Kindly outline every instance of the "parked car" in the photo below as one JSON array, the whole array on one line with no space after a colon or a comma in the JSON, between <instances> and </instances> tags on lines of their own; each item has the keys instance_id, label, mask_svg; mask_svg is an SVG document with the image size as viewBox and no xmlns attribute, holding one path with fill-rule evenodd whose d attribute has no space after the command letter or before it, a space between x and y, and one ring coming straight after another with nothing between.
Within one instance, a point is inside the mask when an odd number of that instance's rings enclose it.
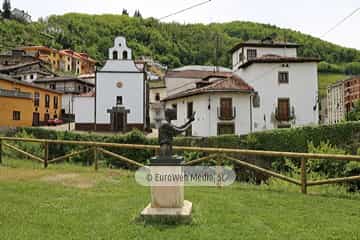
<instances>
[{"instance_id":1,"label":"parked car","mask_svg":"<svg viewBox=\"0 0 360 240\"><path fill-rule=\"evenodd\" d=\"M59 119L55 118L57 119L51 119L47 121L48 126L52 126L51 125L53 126L60 125L64 123L63 120Z\"/></svg>"}]
</instances>

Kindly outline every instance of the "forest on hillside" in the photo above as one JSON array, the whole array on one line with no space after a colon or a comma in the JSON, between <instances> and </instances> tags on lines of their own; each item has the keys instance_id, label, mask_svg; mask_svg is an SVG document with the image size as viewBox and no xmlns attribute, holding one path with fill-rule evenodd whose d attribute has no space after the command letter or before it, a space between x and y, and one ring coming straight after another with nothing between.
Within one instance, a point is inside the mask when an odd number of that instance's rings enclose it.
<instances>
[{"instance_id":1,"label":"forest on hillside","mask_svg":"<svg viewBox=\"0 0 360 240\"><path fill-rule=\"evenodd\" d=\"M22 45L44 45L60 49L73 49L77 51L86 52L101 62L107 58L107 49L112 46L114 37L121 35L127 38L129 47L133 48L135 57L144 56L151 56L156 60L171 67L191 64L220 65L229 67L231 63L231 55L228 51L237 43L251 39L261 39L270 36L277 40L295 42L303 45L299 50L299 55L307 57L319 57L324 61L319 64L320 72L331 72L353 74L360 74L360 50L345 48L299 32L288 29L282 29L272 25L238 21L226 23L196 24L163 23L153 18L132 17L125 15L92 15L71 13L60 16L52 16L29 24L25 24L11 20L0 20L0 52Z\"/></svg>"}]
</instances>

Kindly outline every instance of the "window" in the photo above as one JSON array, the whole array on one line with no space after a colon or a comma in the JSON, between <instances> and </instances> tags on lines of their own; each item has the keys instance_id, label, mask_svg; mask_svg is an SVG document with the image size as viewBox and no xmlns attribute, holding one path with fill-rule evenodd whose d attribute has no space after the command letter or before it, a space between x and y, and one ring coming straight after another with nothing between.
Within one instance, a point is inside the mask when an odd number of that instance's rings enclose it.
<instances>
[{"instance_id":1,"label":"window","mask_svg":"<svg viewBox=\"0 0 360 240\"><path fill-rule=\"evenodd\" d=\"M122 96L117 96L116 99L116 105L122 105L123 104L123 100Z\"/></svg>"},{"instance_id":2,"label":"window","mask_svg":"<svg viewBox=\"0 0 360 240\"><path fill-rule=\"evenodd\" d=\"M67 69L69 72L71 68L70 69L70 65L69 66L68 64Z\"/></svg>"},{"instance_id":3,"label":"window","mask_svg":"<svg viewBox=\"0 0 360 240\"><path fill-rule=\"evenodd\" d=\"M155 96L155 101L160 101L160 93L156 93Z\"/></svg>"},{"instance_id":4,"label":"window","mask_svg":"<svg viewBox=\"0 0 360 240\"><path fill-rule=\"evenodd\" d=\"M235 134L235 127L234 123L218 123L218 135L224 135Z\"/></svg>"},{"instance_id":5,"label":"window","mask_svg":"<svg viewBox=\"0 0 360 240\"><path fill-rule=\"evenodd\" d=\"M279 72L278 75L278 80L279 84L285 84L289 83L289 73L287 72Z\"/></svg>"},{"instance_id":6,"label":"window","mask_svg":"<svg viewBox=\"0 0 360 240\"><path fill-rule=\"evenodd\" d=\"M53 98L54 104L54 109L57 109L58 107L58 96L54 96Z\"/></svg>"},{"instance_id":7,"label":"window","mask_svg":"<svg viewBox=\"0 0 360 240\"><path fill-rule=\"evenodd\" d=\"M219 118L222 120L231 120L233 119L232 102L232 98L221 98L220 101L220 114Z\"/></svg>"},{"instance_id":8,"label":"window","mask_svg":"<svg viewBox=\"0 0 360 240\"><path fill-rule=\"evenodd\" d=\"M177 104L172 104L172 108L175 109L175 113L176 113L174 121L175 120L177 120Z\"/></svg>"},{"instance_id":9,"label":"window","mask_svg":"<svg viewBox=\"0 0 360 240\"><path fill-rule=\"evenodd\" d=\"M247 52L247 60L251 60L257 58L257 50L255 49L248 49Z\"/></svg>"},{"instance_id":10,"label":"window","mask_svg":"<svg viewBox=\"0 0 360 240\"><path fill-rule=\"evenodd\" d=\"M277 117L279 121L289 121L290 115L290 108L289 99L278 99L278 110Z\"/></svg>"},{"instance_id":11,"label":"window","mask_svg":"<svg viewBox=\"0 0 360 240\"><path fill-rule=\"evenodd\" d=\"M44 122L47 123L50 118L50 115L47 113L45 113L44 116Z\"/></svg>"},{"instance_id":12,"label":"window","mask_svg":"<svg viewBox=\"0 0 360 240\"><path fill-rule=\"evenodd\" d=\"M56 83L51 83L50 85L50 89L56 89Z\"/></svg>"},{"instance_id":13,"label":"window","mask_svg":"<svg viewBox=\"0 0 360 240\"><path fill-rule=\"evenodd\" d=\"M40 102L40 93L39 92L35 92L34 95L34 106L39 106Z\"/></svg>"},{"instance_id":14,"label":"window","mask_svg":"<svg viewBox=\"0 0 360 240\"><path fill-rule=\"evenodd\" d=\"M113 51L113 60L117 60L118 58L118 52L117 51Z\"/></svg>"},{"instance_id":15,"label":"window","mask_svg":"<svg viewBox=\"0 0 360 240\"><path fill-rule=\"evenodd\" d=\"M187 105L187 118L190 119L190 118L193 114L193 102L188 102Z\"/></svg>"},{"instance_id":16,"label":"window","mask_svg":"<svg viewBox=\"0 0 360 240\"><path fill-rule=\"evenodd\" d=\"M86 93L87 91L87 87L85 85L83 88L83 92Z\"/></svg>"},{"instance_id":17,"label":"window","mask_svg":"<svg viewBox=\"0 0 360 240\"><path fill-rule=\"evenodd\" d=\"M13 111L13 120L18 121L21 119L21 115L20 111Z\"/></svg>"},{"instance_id":18,"label":"window","mask_svg":"<svg viewBox=\"0 0 360 240\"><path fill-rule=\"evenodd\" d=\"M128 59L128 52L127 51L123 51L123 59Z\"/></svg>"},{"instance_id":19,"label":"window","mask_svg":"<svg viewBox=\"0 0 360 240\"><path fill-rule=\"evenodd\" d=\"M14 88L15 91L20 92L22 90L19 88Z\"/></svg>"},{"instance_id":20,"label":"window","mask_svg":"<svg viewBox=\"0 0 360 240\"><path fill-rule=\"evenodd\" d=\"M49 108L50 104L50 96L49 95L45 95L45 107L48 108Z\"/></svg>"},{"instance_id":21,"label":"window","mask_svg":"<svg viewBox=\"0 0 360 240\"><path fill-rule=\"evenodd\" d=\"M31 81L32 80L34 79L34 75L32 73L30 76Z\"/></svg>"},{"instance_id":22,"label":"window","mask_svg":"<svg viewBox=\"0 0 360 240\"><path fill-rule=\"evenodd\" d=\"M255 93L254 97L253 95L253 107L255 108L259 108L260 106L260 97L258 93Z\"/></svg>"},{"instance_id":23,"label":"window","mask_svg":"<svg viewBox=\"0 0 360 240\"><path fill-rule=\"evenodd\" d=\"M242 62L244 59L244 53L242 48L241 51L239 55L239 62Z\"/></svg>"}]
</instances>

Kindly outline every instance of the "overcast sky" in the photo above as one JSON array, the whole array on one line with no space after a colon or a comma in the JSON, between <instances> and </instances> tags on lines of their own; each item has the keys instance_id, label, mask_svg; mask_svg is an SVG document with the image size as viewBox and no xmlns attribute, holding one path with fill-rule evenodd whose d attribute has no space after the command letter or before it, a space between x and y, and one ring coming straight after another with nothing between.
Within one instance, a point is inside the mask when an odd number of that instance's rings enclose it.
<instances>
[{"instance_id":1,"label":"overcast sky","mask_svg":"<svg viewBox=\"0 0 360 240\"><path fill-rule=\"evenodd\" d=\"M182 23L197 23L226 22L235 20L250 21L273 24L281 27L293 29L319 37L342 19L360 6L360 0L299 0L295 1L287 0L212 0L210 3L169 18L163 21L176 21ZM121 14L123 8L125 8L132 14L138 8L144 17L152 17L159 18L192 5L204 1L201 0L107 0L11 0L12 6L18 8L28 11L33 17L33 20L53 14L63 14L69 12L94 13L99 14L108 13ZM360 34L359 30L360 22L360 10L354 15L333 31L324 37L325 40L344 46L360 49Z\"/></svg>"}]
</instances>

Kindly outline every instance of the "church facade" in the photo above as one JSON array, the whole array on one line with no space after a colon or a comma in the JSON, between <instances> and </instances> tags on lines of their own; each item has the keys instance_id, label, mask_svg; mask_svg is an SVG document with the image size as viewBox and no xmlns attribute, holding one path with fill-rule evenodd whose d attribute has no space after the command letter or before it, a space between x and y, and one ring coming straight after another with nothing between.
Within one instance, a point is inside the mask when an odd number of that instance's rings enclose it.
<instances>
[{"instance_id":1,"label":"church facade","mask_svg":"<svg viewBox=\"0 0 360 240\"><path fill-rule=\"evenodd\" d=\"M132 59L132 51L127 46L125 37L117 37L114 42L114 46L109 49L109 58L103 68L96 72L96 93L92 96L81 96L75 99L74 107L75 113L76 129L81 130L92 130L104 132L106 131L121 132L125 132L135 128L142 130L147 129L147 113L146 109L147 103L146 97L147 93L146 82L146 75L144 69L144 65L137 65ZM88 110L91 105L95 109L92 111ZM89 114L84 113L86 110Z\"/></svg>"}]
</instances>

